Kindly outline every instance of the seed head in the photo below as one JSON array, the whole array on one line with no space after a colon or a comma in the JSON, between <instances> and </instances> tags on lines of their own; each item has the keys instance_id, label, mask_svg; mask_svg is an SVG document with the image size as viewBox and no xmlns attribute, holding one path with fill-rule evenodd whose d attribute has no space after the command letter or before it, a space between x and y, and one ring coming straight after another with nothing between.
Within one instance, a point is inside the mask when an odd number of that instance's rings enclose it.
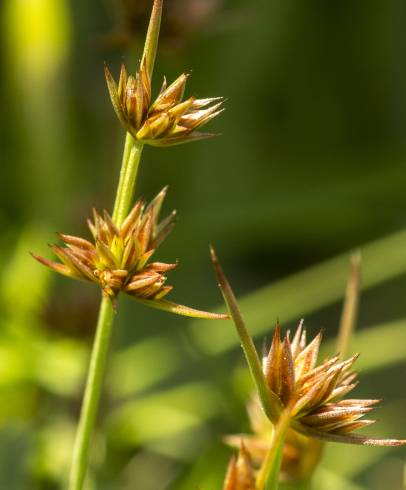
<instances>
[{"instance_id":1,"label":"seed head","mask_svg":"<svg viewBox=\"0 0 406 490\"><path fill-rule=\"evenodd\" d=\"M93 221L88 219L88 225L95 243L82 238L63 234L58 234L65 246L52 245L51 248L61 262L55 262L33 254L35 259L55 271L66 276L99 284L104 296L109 298L115 307L117 293L123 292L137 300L153 307L188 316L195 316L207 318L226 318L226 315L220 315L204 312L166 301L164 297L174 288L166 284L166 273L175 268L177 263L149 262L156 249L174 227L175 211L163 220L159 221L159 215L166 192L166 187L147 206L143 200L139 199L119 229L105 210L102 216L93 210Z\"/></svg>"},{"instance_id":2,"label":"seed head","mask_svg":"<svg viewBox=\"0 0 406 490\"><path fill-rule=\"evenodd\" d=\"M317 365L318 352L322 337L321 332L307 345L306 340L306 332L301 321L291 342L288 331L282 341L280 335L280 325L277 325L270 350L263 360L264 377L271 391L277 395L284 407L289 407L292 419L291 427L304 434L326 440L373 445L399 445L405 442L390 439L382 440L372 439L362 436L349 434L357 429L363 428L372 424L375 420L361 418L371 411L380 400L372 399L341 399L357 386L356 374L350 370L359 355L355 355L342 362L337 355Z\"/></svg>"},{"instance_id":3,"label":"seed head","mask_svg":"<svg viewBox=\"0 0 406 490\"><path fill-rule=\"evenodd\" d=\"M192 97L182 101L188 75L183 73L170 85L164 80L159 94L155 101L151 103L151 81L146 62L144 57L135 76L128 76L124 63L122 66L118 86L107 67L105 67L105 75L113 107L120 121L134 139L153 146L170 146L190 141L209 138L214 134L200 132L197 130L224 110L221 106L224 100L220 97L216 98L197 99Z\"/></svg>"}]
</instances>

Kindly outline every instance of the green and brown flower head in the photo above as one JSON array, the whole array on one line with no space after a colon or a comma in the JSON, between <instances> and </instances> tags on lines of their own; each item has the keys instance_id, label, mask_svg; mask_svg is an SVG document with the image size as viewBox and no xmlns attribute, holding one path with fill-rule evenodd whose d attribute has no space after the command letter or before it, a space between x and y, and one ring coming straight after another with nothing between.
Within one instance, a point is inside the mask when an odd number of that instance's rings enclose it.
<instances>
[{"instance_id":1,"label":"green and brown flower head","mask_svg":"<svg viewBox=\"0 0 406 490\"><path fill-rule=\"evenodd\" d=\"M351 434L354 430L366 427L376 421L361 418L371 411L380 400L368 399L341 399L356 387L356 374L350 370L358 355L356 355L345 361L340 361L337 355L317 365L317 360L322 336L320 332L308 345L306 339L306 331L301 321L291 342L289 331L281 341L279 322L276 328L270 350L261 361L252 338L249 333L232 289L223 271L213 248L211 247L211 256L221 291L233 320L264 411L274 425L284 428L288 420L288 427L302 434L319 440L375 446L396 446L406 444L406 440L388 439L379 439L357 434Z\"/></svg>"},{"instance_id":2,"label":"green and brown flower head","mask_svg":"<svg viewBox=\"0 0 406 490\"><path fill-rule=\"evenodd\" d=\"M166 284L166 273L175 268L177 263L149 262L152 256L160 244L174 227L175 211L160 222L159 215L166 192L166 187L147 205L139 199L119 229L105 210L102 216L94 210L93 221L88 219L88 225L95 243L82 238L63 234L58 234L65 246L54 245L50 247L61 262L55 262L33 254L34 258L51 269L66 276L99 284L104 296L110 298L114 305L119 292L123 292L140 302L156 308L188 316L195 316L207 318L223 318L227 316L200 311L170 302L163 298L174 288Z\"/></svg>"},{"instance_id":3,"label":"green and brown flower head","mask_svg":"<svg viewBox=\"0 0 406 490\"><path fill-rule=\"evenodd\" d=\"M212 98L198 99L192 96L182 101L188 75L184 73L168 86L165 78L158 97L151 103L151 82L146 63L144 58L135 76L128 76L124 63L122 64L119 82L116 83L107 67L105 67L105 74L112 103L119 120L135 140L154 146L168 146L211 137L213 133L202 133L197 130L222 112L223 98Z\"/></svg>"},{"instance_id":4,"label":"green and brown flower head","mask_svg":"<svg viewBox=\"0 0 406 490\"><path fill-rule=\"evenodd\" d=\"M291 342L288 331L282 341L280 335L280 325L277 325L269 353L264 359L264 376L269 389L279 397L282 406L290 410L292 420L291 427L303 434L325 440L372 445L399 445L405 442L389 439L380 440L350 433L357 429L365 427L376 421L362 418L381 400L371 399L343 399L343 397L353 390L357 384L356 374L350 370L359 355L356 355L342 362L337 355L317 365L319 348L322 337L321 332L307 345L306 340L306 331L301 321Z\"/></svg>"}]
</instances>

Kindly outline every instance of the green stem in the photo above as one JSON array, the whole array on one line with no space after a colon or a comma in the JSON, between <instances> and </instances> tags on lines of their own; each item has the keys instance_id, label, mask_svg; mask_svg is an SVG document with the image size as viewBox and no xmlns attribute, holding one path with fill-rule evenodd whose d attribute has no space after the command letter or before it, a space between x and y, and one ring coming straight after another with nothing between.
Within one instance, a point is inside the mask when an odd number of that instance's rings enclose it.
<instances>
[{"instance_id":1,"label":"green stem","mask_svg":"<svg viewBox=\"0 0 406 490\"><path fill-rule=\"evenodd\" d=\"M74 447L70 477L69 490L82 490L83 484L86 472L91 435L94 427L101 390L106 360L113 322L114 314L113 307L109 299L103 297L100 307L95 339L93 346L83 402ZM143 145L135 140L127 133L120 176L113 213L113 220L118 227L120 227L128 213L132 202L138 169Z\"/></svg>"},{"instance_id":2,"label":"green stem","mask_svg":"<svg viewBox=\"0 0 406 490\"><path fill-rule=\"evenodd\" d=\"M87 380L77 433L74 447L71 471L69 485L69 490L81 490L86 472L87 463L90 440L94 425L100 396L106 359L112 327L114 314L112 305L109 299L103 298L101 303L98 320L96 333L90 363Z\"/></svg>"},{"instance_id":3,"label":"green stem","mask_svg":"<svg viewBox=\"0 0 406 490\"><path fill-rule=\"evenodd\" d=\"M289 427L291 416L290 409L285 409L274 429L272 440L272 444L261 467L256 480L256 490L277 490L278 488L280 470L282 461L284 444L287 431Z\"/></svg>"},{"instance_id":4,"label":"green stem","mask_svg":"<svg viewBox=\"0 0 406 490\"><path fill-rule=\"evenodd\" d=\"M133 198L137 173L142 152L143 144L137 141L128 133L127 133L126 137L122 164L112 219L118 228L120 227L128 214Z\"/></svg>"},{"instance_id":5,"label":"green stem","mask_svg":"<svg viewBox=\"0 0 406 490\"><path fill-rule=\"evenodd\" d=\"M114 317L114 311L110 299L103 298L101 302L95 338L92 351L85 391L74 448L69 484L69 490L82 490L83 484L86 474L89 446L95 422L102 385L104 371ZM128 214L132 203L138 170L143 147L142 143L135 139L127 132L125 143L121 169L112 218L117 227L120 227ZM152 74L158 42L163 0L154 0L148 31L143 54L150 77Z\"/></svg>"}]
</instances>

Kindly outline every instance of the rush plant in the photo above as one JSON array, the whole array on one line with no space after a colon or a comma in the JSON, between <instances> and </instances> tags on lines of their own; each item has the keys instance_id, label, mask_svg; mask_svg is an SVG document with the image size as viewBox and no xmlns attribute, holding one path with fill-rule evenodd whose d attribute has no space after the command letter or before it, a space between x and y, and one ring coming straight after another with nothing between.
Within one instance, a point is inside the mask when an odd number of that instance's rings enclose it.
<instances>
[{"instance_id":1,"label":"rush plant","mask_svg":"<svg viewBox=\"0 0 406 490\"><path fill-rule=\"evenodd\" d=\"M129 75L123 63L117 83L106 65L105 76L113 108L126 133L122 163L113 211L93 212L93 219L87 221L90 233L89 239L65 234L58 235L62 244L50 246L58 261L32 254L37 261L56 272L70 278L95 284L101 290L101 302L74 447L69 482L69 490L82 490L86 476L89 450L98 409L109 345L119 297L123 293L143 305L180 315L206 319L228 319L228 315L202 311L167 300L174 287L167 284L167 276L178 264L153 261L153 255L175 226L175 211L161 221L160 216L166 192L165 187L149 204L139 198L134 200L137 174L144 146L163 147L204 139L215 136L199 130L223 111L221 97L200 98L183 96L188 76L184 72L170 85L165 78L158 94L153 97L152 78L162 14L163 0L154 0L143 52L138 69L134 75ZM223 490L277 490L280 481L307 481L319 462L325 441L374 446L395 446L406 444L404 440L375 438L358 434L357 430L370 425L376 421L365 417L380 400L347 398L358 382L352 368L358 355L344 359L356 314L358 294L358 264L354 262L347 290L347 296L339 336L339 353L319 363L318 356L322 337L321 332L308 343L305 326L301 321L294 334L284 333L278 323L275 329L271 346L262 356L258 354L231 288L212 249L212 258L220 288L236 328L256 390L249 407L252 434L240 434L226 437L227 442L238 449L238 456L233 456L226 472Z\"/></svg>"},{"instance_id":2,"label":"rush plant","mask_svg":"<svg viewBox=\"0 0 406 490\"><path fill-rule=\"evenodd\" d=\"M128 76L123 64L118 87L106 66L105 70L106 80L114 110L126 130L126 138L120 175L112 216L106 210L101 214L94 210L93 221L87 220L93 241L64 234L58 235L65 246L55 245L51 247L59 262L34 255L36 260L55 271L71 278L94 283L101 288L102 297L78 428L73 453L69 484L69 490L81 490L85 480L90 441L96 418L104 374L104 370L117 303L118 294L123 293L148 306L181 315L210 319L226 319L227 315L205 312L174 303L165 299L173 287L166 285L166 274L177 265L150 261L156 249L174 227L174 212L160 222L159 215L167 189L162 190L148 206L139 198L133 206L134 192L137 174L144 144L163 147L209 137L214 135L198 132L199 128L221 113L222 98L197 99L192 96L182 102L187 75L183 74L168 87L165 81L156 99L153 103L151 81L158 43L163 4L163 0L154 0L150 21L139 69L135 75Z\"/></svg>"}]
</instances>

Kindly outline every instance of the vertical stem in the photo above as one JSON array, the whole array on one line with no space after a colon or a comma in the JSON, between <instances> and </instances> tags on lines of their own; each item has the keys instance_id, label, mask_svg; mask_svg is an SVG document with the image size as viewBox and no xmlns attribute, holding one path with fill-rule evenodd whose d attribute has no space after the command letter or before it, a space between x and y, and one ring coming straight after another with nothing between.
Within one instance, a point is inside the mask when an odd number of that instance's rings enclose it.
<instances>
[{"instance_id":1,"label":"vertical stem","mask_svg":"<svg viewBox=\"0 0 406 490\"><path fill-rule=\"evenodd\" d=\"M154 0L153 6L146 38L142 60L145 60L147 67L148 72L150 77L152 76L156 55L158 44L161 20L162 16L163 4L163 0Z\"/></svg>"},{"instance_id":2,"label":"vertical stem","mask_svg":"<svg viewBox=\"0 0 406 490\"><path fill-rule=\"evenodd\" d=\"M114 316L114 312L110 300L103 298L100 307L95 339L93 346L83 402L74 447L69 484L69 490L82 490L83 484L86 474L88 455L91 436L94 427L101 390L107 353L110 340ZM137 174L143 147L142 143L135 139L127 132L125 143L121 169L112 218L117 227L121 226L129 211L133 198ZM162 11L163 0L154 0L149 26L145 43L143 55L148 67L149 74L151 77L157 49Z\"/></svg>"},{"instance_id":3,"label":"vertical stem","mask_svg":"<svg viewBox=\"0 0 406 490\"><path fill-rule=\"evenodd\" d=\"M126 137L122 164L117 192L114 207L112 218L117 227L120 227L129 212L133 197L138 169L143 147L142 143L134 140L128 132Z\"/></svg>"},{"instance_id":4,"label":"vertical stem","mask_svg":"<svg viewBox=\"0 0 406 490\"><path fill-rule=\"evenodd\" d=\"M101 303L98 320L96 333L90 363L87 380L76 437L73 454L69 485L69 490L81 490L86 472L88 454L90 441L95 421L100 396L105 364L111 333L114 313L113 308L109 299L103 298Z\"/></svg>"},{"instance_id":5,"label":"vertical stem","mask_svg":"<svg viewBox=\"0 0 406 490\"><path fill-rule=\"evenodd\" d=\"M69 485L69 490L81 490L85 479L91 435L94 427L101 390L107 353L110 340L114 316L113 308L110 299L103 298L101 302L95 338L92 351L86 385L74 447ZM116 225L120 227L128 213L133 197L137 174L143 145L135 140L127 133L120 176L113 213L113 219Z\"/></svg>"},{"instance_id":6,"label":"vertical stem","mask_svg":"<svg viewBox=\"0 0 406 490\"><path fill-rule=\"evenodd\" d=\"M256 490L277 490L278 488L279 477L283 454L283 450L286 434L290 424L291 416L290 409L288 408L284 410L284 411L274 429L272 444L259 471L256 482Z\"/></svg>"},{"instance_id":7,"label":"vertical stem","mask_svg":"<svg viewBox=\"0 0 406 490\"><path fill-rule=\"evenodd\" d=\"M69 485L69 490L81 490L86 473L90 441L95 422L102 385L104 371L114 316L113 308L110 299L103 298L100 307L95 339L93 346L86 385L74 447ZM143 145L135 140L127 133L119 182L113 213L113 220L118 227L121 225L128 213L133 197L137 174Z\"/></svg>"}]
</instances>

